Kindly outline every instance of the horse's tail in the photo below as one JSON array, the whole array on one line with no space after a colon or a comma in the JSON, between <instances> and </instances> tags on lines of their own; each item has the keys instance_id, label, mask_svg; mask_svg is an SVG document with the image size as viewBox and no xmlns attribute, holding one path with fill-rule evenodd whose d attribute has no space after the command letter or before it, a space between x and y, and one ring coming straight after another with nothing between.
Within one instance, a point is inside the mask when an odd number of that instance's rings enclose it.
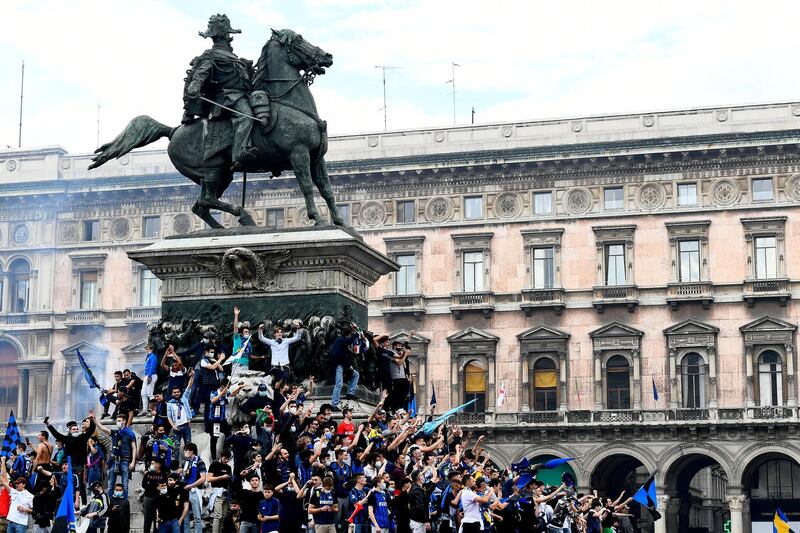
<instances>
[{"instance_id":1,"label":"horse's tail","mask_svg":"<svg viewBox=\"0 0 800 533\"><path fill-rule=\"evenodd\" d=\"M87 168L92 169L100 166L112 159L121 157L136 148L148 145L163 137L170 137L175 129L160 123L147 115L141 115L132 119L125 129L112 142L103 144L95 151L95 155L92 159L93 163Z\"/></svg>"}]
</instances>

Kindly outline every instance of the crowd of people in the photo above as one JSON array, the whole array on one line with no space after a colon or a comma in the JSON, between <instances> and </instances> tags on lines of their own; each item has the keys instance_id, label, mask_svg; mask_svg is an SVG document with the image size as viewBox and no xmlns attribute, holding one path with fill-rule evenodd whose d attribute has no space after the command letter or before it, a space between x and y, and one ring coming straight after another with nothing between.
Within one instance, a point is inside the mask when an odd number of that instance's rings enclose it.
<instances>
[{"instance_id":1,"label":"crowd of people","mask_svg":"<svg viewBox=\"0 0 800 533\"><path fill-rule=\"evenodd\" d=\"M89 532L130 531L130 499L141 499L144 533L203 532L224 533L311 532L319 533L526 532L633 533L629 501L578 493L569 474L557 488L543 484L529 466L499 469L483 446L484 436L474 437L456 424L429 424L436 415L418 416L409 405L413 390L408 371L409 342L386 337L367 337L353 324L343 324L331 348L329 370L335 381L332 400L317 406L311 399L315 378L295 383L288 348L297 340L276 327L269 336L262 326L254 337L248 323L242 324L235 308L233 336L227 345L220 339L206 338L195 361L177 354L171 345L159 354L149 345L141 377L127 369L115 374L115 383L103 392L103 418L113 418L113 424L99 420L91 410L83 421L69 421L63 434L47 420L35 443L23 442L1 466L0 517L4 514L8 532L26 531L30 520L34 531L48 532L69 477L68 457L72 468L76 510L89 521ZM381 400L363 420L355 420L347 399L356 397L359 374L351 362L369 341L380 355ZM250 367L253 341L270 347L270 369L233 412L233 401L253 383L240 378ZM203 435L192 434L191 422L202 413ZM210 447L210 464L203 460L198 441ZM133 431L134 423L148 427L141 435ZM340 396L346 380L348 385L344 402Z\"/></svg>"}]
</instances>

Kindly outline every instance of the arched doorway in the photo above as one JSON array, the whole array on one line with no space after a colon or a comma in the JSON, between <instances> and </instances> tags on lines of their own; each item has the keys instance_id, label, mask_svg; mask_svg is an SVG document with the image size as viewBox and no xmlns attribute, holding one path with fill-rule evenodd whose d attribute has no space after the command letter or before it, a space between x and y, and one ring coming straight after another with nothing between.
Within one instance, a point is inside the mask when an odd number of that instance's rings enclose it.
<instances>
[{"instance_id":1,"label":"arched doorway","mask_svg":"<svg viewBox=\"0 0 800 533\"><path fill-rule=\"evenodd\" d=\"M798 521L796 517L800 515L800 463L788 454L777 452L769 452L757 456L745 467L742 477L742 485L745 496L749 498L749 521L754 532L759 527L763 528L772 523L773 518L776 508L780 508L790 519L792 526L796 527ZM747 515L744 522L748 522Z\"/></svg>"},{"instance_id":2,"label":"arched doorway","mask_svg":"<svg viewBox=\"0 0 800 533\"><path fill-rule=\"evenodd\" d=\"M664 473L665 489L670 498L666 513L667 531L678 533L692 533L696 531L702 531L710 533L724 533L724 524L730 517L726 504L726 494L730 480L727 472L715 458L699 452L682 455L673 462L667 465Z\"/></svg>"},{"instance_id":3,"label":"arched doorway","mask_svg":"<svg viewBox=\"0 0 800 533\"><path fill-rule=\"evenodd\" d=\"M20 380L16 362L19 358L18 349L11 343L4 340L0 340L0 418L8 419L8 413L12 410L16 410L19 391L19 384Z\"/></svg>"},{"instance_id":4,"label":"arched doorway","mask_svg":"<svg viewBox=\"0 0 800 533\"><path fill-rule=\"evenodd\" d=\"M617 453L606 456L592 469L590 480L590 489L596 489L601 498L609 498L615 500L623 490L627 496L633 495L638 489L651 475L640 459L624 453ZM647 511L643 511L638 504L631 505L630 511L634 516L633 522L638 531L652 531L652 519Z\"/></svg>"}]
</instances>

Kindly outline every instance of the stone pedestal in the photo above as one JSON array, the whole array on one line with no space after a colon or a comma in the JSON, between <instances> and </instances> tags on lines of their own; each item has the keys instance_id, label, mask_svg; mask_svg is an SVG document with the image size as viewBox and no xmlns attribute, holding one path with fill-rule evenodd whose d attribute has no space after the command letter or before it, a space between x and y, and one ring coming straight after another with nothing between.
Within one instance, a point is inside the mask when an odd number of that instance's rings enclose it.
<instances>
[{"instance_id":1,"label":"stone pedestal","mask_svg":"<svg viewBox=\"0 0 800 533\"><path fill-rule=\"evenodd\" d=\"M232 307L237 304L241 310L240 320L256 324L267 318L275 322L289 318L299 318L306 321L312 316L332 316L337 319L349 317L365 329L367 325L368 289L383 275L399 269L394 262L366 245L355 232L331 226L277 231L260 228L235 228L197 232L177 238L168 238L141 249L128 252L130 258L146 266L162 281L162 319L174 322L195 318L205 324L228 324L232 319Z\"/></svg>"}]
</instances>

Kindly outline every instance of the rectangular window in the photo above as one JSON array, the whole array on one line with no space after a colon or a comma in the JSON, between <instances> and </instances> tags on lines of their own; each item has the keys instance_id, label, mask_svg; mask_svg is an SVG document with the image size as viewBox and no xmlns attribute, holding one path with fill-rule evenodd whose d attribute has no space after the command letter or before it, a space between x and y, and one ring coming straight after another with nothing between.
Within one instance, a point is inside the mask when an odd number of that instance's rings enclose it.
<instances>
[{"instance_id":1,"label":"rectangular window","mask_svg":"<svg viewBox=\"0 0 800 533\"><path fill-rule=\"evenodd\" d=\"M395 294L399 295L416 294L416 256L413 254L407 254L405 255L399 255L395 257L395 261L400 265L400 269L396 274Z\"/></svg>"},{"instance_id":2,"label":"rectangular window","mask_svg":"<svg viewBox=\"0 0 800 533\"><path fill-rule=\"evenodd\" d=\"M694 183L685 183L677 185L678 193L678 206L697 206L697 185Z\"/></svg>"},{"instance_id":3,"label":"rectangular window","mask_svg":"<svg viewBox=\"0 0 800 533\"><path fill-rule=\"evenodd\" d=\"M772 279L777 277L777 268L776 239L773 235L768 237L755 237L755 273L757 279Z\"/></svg>"},{"instance_id":4,"label":"rectangular window","mask_svg":"<svg viewBox=\"0 0 800 533\"><path fill-rule=\"evenodd\" d=\"M83 222L83 241L86 242L99 241L100 233L100 224L98 220L88 220Z\"/></svg>"},{"instance_id":5,"label":"rectangular window","mask_svg":"<svg viewBox=\"0 0 800 533\"><path fill-rule=\"evenodd\" d=\"M87 272L89 271L80 273L80 300L79 305L80 309L95 309L97 304L97 281L98 279L97 272Z\"/></svg>"},{"instance_id":6,"label":"rectangular window","mask_svg":"<svg viewBox=\"0 0 800 533\"><path fill-rule=\"evenodd\" d=\"M337 204L337 208L339 211L341 217L347 225L351 224L351 213L349 204Z\"/></svg>"},{"instance_id":7,"label":"rectangular window","mask_svg":"<svg viewBox=\"0 0 800 533\"><path fill-rule=\"evenodd\" d=\"M700 281L700 262L699 241L695 240L689 240L685 241L679 241L679 256L680 282L695 282Z\"/></svg>"},{"instance_id":8,"label":"rectangular window","mask_svg":"<svg viewBox=\"0 0 800 533\"><path fill-rule=\"evenodd\" d=\"M760 178L752 180L752 197L753 201L769 201L773 200L773 182L772 178Z\"/></svg>"},{"instance_id":9,"label":"rectangular window","mask_svg":"<svg viewBox=\"0 0 800 533\"><path fill-rule=\"evenodd\" d=\"M464 197L464 218L468 220L483 219L483 197L481 196Z\"/></svg>"},{"instance_id":10,"label":"rectangular window","mask_svg":"<svg viewBox=\"0 0 800 533\"><path fill-rule=\"evenodd\" d=\"M537 192L533 194L534 215L546 215L552 213L552 192Z\"/></svg>"},{"instance_id":11,"label":"rectangular window","mask_svg":"<svg viewBox=\"0 0 800 533\"><path fill-rule=\"evenodd\" d=\"M554 252L552 247L546 248L538 248L534 249L534 267L533 269L534 273L533 286L537 289L552 288L554 285L554 261L553 263Z\"/></svg>"},{"instance_id":12,"label":"rectangular window","mask_svg":"<svg viewBox=\"0 0 800 533\"><path fill-rule=\"evenodd\" d=\"M611 286L620 285L624 285L626 281L625 253L623 244L613 244L605 246L606 260L606 285Z\"/></svg>"},{"instance_id":13,"label":"rectangular window","mask_svg":"<svg viewBox=\"0 0 800 533\"><path fill-rule=\"evenodd\" d=\"M143 217L143 238L158 238L160 234L161 225L161 221L160 216L154 216L150 217Z\"/></svg>"},{"instance_id":14,"label":"rectangular window","mask_svg":"<svg viewBox=\"0 0 800 533\"><path fill-rule=\"evenodd\" d=\"M140 276L140 306L147 307L154 307L159 305L158 294L158 280L154 274L148 269L142 269Z\"/></svg>"},{"instance_id":15,"label":"rectangular window","mask_svg":"<svg viewBox=\"0 0 800 533\"><path fill-rule=\"evenodd\" d=\"M465 292L476 292L484 290L484 263L483 252L465 252L463 256L464 287L463 288Z\"/></svg>"},{"instance_id":16,"label":"rectangular window","mask_svg":"<svg viewBox=\"0 0 800 533\"><path fill-rule=\"evenodd\" d=\"M398 224L411 223L415 223L415 203L414 199L409 201L397 201L397 213L396 218Z\"/></svg>"},{"instance_id":17,"label":"rectangular window","mask_svg":"<svg viewBox=\"0 0 800 533\"><path fill-rule=\"evenodd\" d=\"M267 228L272 229L280 229L285 227L284 218L284 208L275 208L273 209L266 209L266 224Z\"/></svg>"},{"instance_id":18,"label":"rectangular window","mask_svg":"<svg viewBox=\"0 0 800 533\"><path fill-rule=\"evenodd\" d=\"M624 208L624 189L621 187L615 187L613 188L606 188L604 191L604 210L620 210Z\"/></svg>"},{"instance_id":19,"label":"rectangular window","mask_svg":"<svg viewBox=\"0 0 800 533\"><path fill-rule=\"evenodd\" d=\"M11 312L16 313L22 313L27 311L30 283L29 279L18 279L14 278L12 285L12 293Z\"/></svg>"}]
</instances>

